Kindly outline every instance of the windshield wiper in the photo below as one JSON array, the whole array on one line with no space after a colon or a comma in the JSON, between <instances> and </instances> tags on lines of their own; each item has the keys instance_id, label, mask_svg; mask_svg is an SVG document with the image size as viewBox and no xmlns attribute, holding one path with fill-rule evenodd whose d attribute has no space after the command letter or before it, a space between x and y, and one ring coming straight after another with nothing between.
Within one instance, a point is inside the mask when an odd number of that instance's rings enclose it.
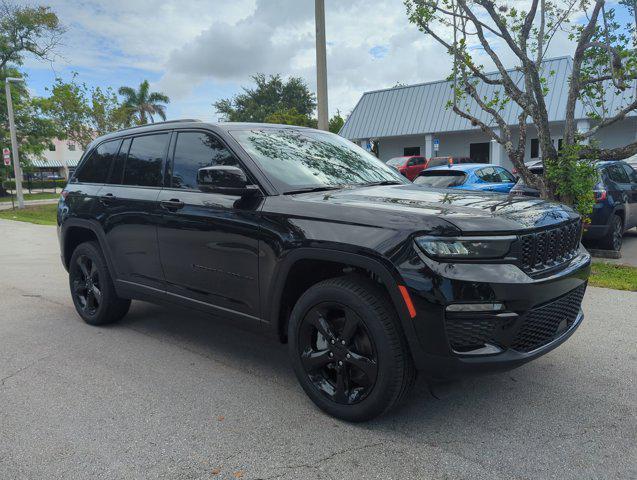
<instances>
[{"instance_id":1,"label":"windshield wiper","mask_svg":"<svg viewBox=\"0 0 637 480\"><path fill-rule=\"evenodd\" d=\"M301 188L285 192L282 194L287 195L300 193L304 193L319 192L323 191L338 190L344 187L338 186L319 186L317 187L311 187Z\"/></svg>"},{"instance_id":2,"label":"windshield wiper","mask_svg":"<svg viewBox=\"0 0 637 480\"><path fill-rule=\"evenodd\" d=\"M386 181L373 182L361 184L361 186L374 186L393 185L399 185L403 184L403 183L396 180L384 180Z\"/></svg>"}]
</instances>

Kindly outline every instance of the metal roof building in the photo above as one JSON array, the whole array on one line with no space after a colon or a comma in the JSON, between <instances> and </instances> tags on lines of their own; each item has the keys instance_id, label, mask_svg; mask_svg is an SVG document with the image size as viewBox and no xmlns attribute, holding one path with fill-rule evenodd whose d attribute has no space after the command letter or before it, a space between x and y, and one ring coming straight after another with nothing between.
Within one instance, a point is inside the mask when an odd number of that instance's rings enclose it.
<instances>
[{"instance_id":1,"label":"metal roof building","mask_svg":"<svg viewBox=\"0 0 637 480\"><path fill-rule=\"evenodd\" d=\"M481 160L511 166L502 149L469 121L457 115L447 106L452 97L452 82L447 80L432 82L373 91L364 93L340 131L342 136L365 145L371 140L379 141L379 157L385 161L394 156L413 154L428 157L436 155L465 156L474 156ZM546 101L551 125L555 127L555 137L558 142L564 121L569 78L572 68L572 60L569 56L544 60L543 68L548 90ZM599 140L610 145L635 140L636 125L634 117L601 131ZM620 108L633 99L634 90L627 91L620 95L615 95L614 89L609 88L606 103L611 111ZM510 125L516 125L520 109L514 102L509 102L501 114ZM493 123L490 116L481 110L471 99L463 108L487 123ZM533 143L534 130L530 127L527 136L527 160L538 156L537 139ZM480 97L492 98L497 89L503 90L501 86L478 83L477 87ZM576 112L580 129L588 129L589 122L584 104L578 102ZM511 69L510 73L513 79L523 87L523 72ZM497 78L498 72L487 74Z\"/></svg>"}]
</instances>

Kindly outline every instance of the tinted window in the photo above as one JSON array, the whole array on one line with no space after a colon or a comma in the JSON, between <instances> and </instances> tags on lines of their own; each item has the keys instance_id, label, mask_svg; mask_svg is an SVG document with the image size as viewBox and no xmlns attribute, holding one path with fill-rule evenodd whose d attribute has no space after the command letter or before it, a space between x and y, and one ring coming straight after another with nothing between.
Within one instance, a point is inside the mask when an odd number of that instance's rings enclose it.
<instances>
[{"instance_id":1,"label":"tinted window","mask_svg":"<svg viewBox=\"0 0 637 480\"><path fill-rule=\"evenodd\" d=\"M85 161L76 177L79 182L92 183L105 183L109 172L112 160L117 154L120 140L105 142L100 145L91 153L89 158Z\"/></svg>"},{"instance_id":2,"label":"tinted window","mask_svg":"<svg viewBox=\"0 0 637 480\"><path fill-rule=\"evenodd\" d=\"M133 138L126 162L124 171L123 184L127 185L148 186L160 186L162 175L162 166L170 133L142 136Z\"/></svg>"},{"instance_id":3,"label":"tinted window","mask_svg":"<svg viewBox=\"0 0 637 480\"><path fill-rule=\"evenodd\" d=\"M240 167L240 165L231 152L227 150L219 140L208 134L200 132L183 132L178 134L174 157L172 177L172 188L197 189L197 173L200 168L218 165L227 165Z\"/></svg>"},{"instance_id":4,"label":"tinted window","mask_svg":"<svg viewBox=\"0 0 637 480\"><path fill-rule=\"evenodd\" d=\"M127 157L131 142L132 139L128 138L123 141L118 155L114 159L108 181L109 184L121 184L123 175L125 162Z\"/></svg>"},{"instance_id":5,"label":"tinted window","mask_svg":"<svg viewBox=\"0 0 637 480\"><path fill-rule=\"evenodd\" d=\"M443 188L462 185L466 179L466 175L462 172L452 171L445 172L437 171L425 171L415 179L413 183L432 187Z\"/></svg>"},{"instance_id":6,"label":"tinted window","mask_svg":"<svg viewBox=\"0 0 637 480\"><path fill-rule=\"evenodd\" d=\"M607 173L609 178L613 181L619 183L629 183L629 179L626 170L625 172L621 165L617 164L611 166L607 168Z\"/></svg>"},{"instance_id":7,"label":"tinted window","mask_svg":"<svg viewBox=\"0 0 637 480\"><path fill-rule=\"evenodd\" d=\"M631 183L637 183L637 173L630 165L626 164L622 164L622 166L626 172L629 178Z\"/></svg>"}]
</instances>

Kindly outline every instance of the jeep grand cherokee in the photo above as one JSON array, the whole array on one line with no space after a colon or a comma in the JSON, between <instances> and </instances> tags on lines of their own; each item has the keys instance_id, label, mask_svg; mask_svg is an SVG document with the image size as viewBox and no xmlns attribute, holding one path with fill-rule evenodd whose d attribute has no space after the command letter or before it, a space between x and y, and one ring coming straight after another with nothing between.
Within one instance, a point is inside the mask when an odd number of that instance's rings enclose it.
<instances>
[{"instance_id":1,"label":"jeep grand cherokee","mask_svg":"<svg viewBox=\"0 0 637 480\"><path fill-rule=\"evenodd\" d=\"M290 360L300 384L312 401L329 414L351 421L367 420L391 409L411 390L417 370L430 379L446 379L473 373L511 369L550 351L568 338L582 321L581 303L590 269L590 257L580 244L581 218L566 206L531 198L509 198L494 194L430 188L414 184L350 141L329 133L305 128L256 124L209 124L196 121L174 121L124 130L98 138L89 147L61 197L58 210L58 228L62 260L69 273L71 295L79 315L92 326L117 321L127 313L132 299L173 303L252 324L288 343Z\"/></svg>"}]
</instances>

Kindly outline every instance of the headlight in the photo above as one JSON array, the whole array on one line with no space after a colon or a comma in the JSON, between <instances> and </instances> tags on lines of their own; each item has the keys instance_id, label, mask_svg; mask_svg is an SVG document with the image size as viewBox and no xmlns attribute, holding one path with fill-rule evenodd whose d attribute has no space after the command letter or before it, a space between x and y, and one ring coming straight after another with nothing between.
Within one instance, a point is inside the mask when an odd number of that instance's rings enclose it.
<instances>
[{"instance_id":1,"label":"headlight","mask_svg":"<svg viewBox=\"0 0 637 480\"><path fill-rule=\"evenodd\" d=\"M491 259L502 258L509 252L511 244L516 238L515 236L473 237L433 237L423 236L415 239L416 244L430 257L442 259Z\"/></svg>"}]
</instances>

